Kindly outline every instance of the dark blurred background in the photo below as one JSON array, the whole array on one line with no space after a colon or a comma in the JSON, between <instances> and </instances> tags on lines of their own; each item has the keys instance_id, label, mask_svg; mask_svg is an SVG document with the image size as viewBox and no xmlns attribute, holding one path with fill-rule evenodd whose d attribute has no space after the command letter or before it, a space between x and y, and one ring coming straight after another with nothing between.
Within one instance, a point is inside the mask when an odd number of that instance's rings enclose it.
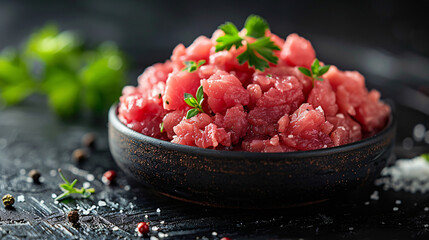
<instances>
[{"instance_id":1,"label":"dark blurred background","mask_svg":"<svg viewBox=\"0 0 429 240\"><path fill-rule=\"evenodd\" d=\"M241 26L248 15L252 13L258 14L267 19L273 31L282 37L292 32L296 32L311 40L320 58L344 68L365 68L367 64L377 65L381 74L390 75L383 70L389 70L392 58L407 57L414 61L423 61L423 71L416 65L416 78L425 77L429 70L425 57L429 57L429 22L427 18L427 9L422 2L377 0L371 1L328 1L303 0L295 1L223 1L148 1L126 0L119 1L99 0L48 1L44 0L11 1L3 0L0 3L0 48L20 42L36 29L51 21L57 22L62 30L77 30L91 43L95 44L105 40L112 40L118 43L121 48L128 53L137 72L141 71L150 64L167 59L176 45L181 42L188 46L198 35L210 36L217 26L227 20L234 22L237 26ZM354 58L354 54L348 55L347 51L361 50L367 47L384 51L380 54L371 63L355 65L353 60L334 59L336 56Z\"/></svg>"},{"instance_id":2,"label":"dark blurred background","mask_svg":"<svg viewBox=\"0 0 429 240\"><path fill-rule=\"evenodd\" d=\"M30 0L12 1L0 0L0 50L9 45L16 46L23 42L33 32L50 22L57 23L61 30L74 30L81 34L88 45L96 45L103 41L112 40L129 56L130 68L127 80L130 84L135 84L137 76L148 66L169 58L174 47L183 42L187 47L199 35L210 36L217 27L226 21L232 21L240 28L249 14L258 14L268 21L273 32L284 38L290 33L295 32L311 40L319 59L327 63L336 65L342 70L358 70L364 74L369 88L377 88L382 92L383 98L390 98L429 115L429 22L426 17L428 9L422 1L390 1L384 0L362 1L317 1L313 0L285 1L195 1L146 1L128 0L116 1L110 0L36 1Z\"/></svg>"}]
</instances>

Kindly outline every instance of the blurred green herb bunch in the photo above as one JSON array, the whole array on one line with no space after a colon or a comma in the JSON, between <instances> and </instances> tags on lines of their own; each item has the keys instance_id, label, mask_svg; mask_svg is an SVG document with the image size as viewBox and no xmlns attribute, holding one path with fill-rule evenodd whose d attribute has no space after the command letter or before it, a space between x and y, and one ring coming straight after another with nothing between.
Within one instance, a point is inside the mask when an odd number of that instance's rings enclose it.
<instances>
[{"instance_id":1,"label":"blurred green herb bunch","mask_svg":"<svg viewBox=\"0 0 429 240\"><path fill-rule=\"evenodd\" d=\"M46 95L50 106L57 115L63 118L75 116L87 109L96 115L105 114L111 104L117 100L125 83L125 71L126 67L124 55L113 42L104 42L94 49L86 49L83 40L75 33L68 31L60 32L57 26L53 24L49 24L31 35L20 51L9 47L0 52L0 104L8 106L19 103L32 94L39 94Z\"/></svg>"}]
</instances>

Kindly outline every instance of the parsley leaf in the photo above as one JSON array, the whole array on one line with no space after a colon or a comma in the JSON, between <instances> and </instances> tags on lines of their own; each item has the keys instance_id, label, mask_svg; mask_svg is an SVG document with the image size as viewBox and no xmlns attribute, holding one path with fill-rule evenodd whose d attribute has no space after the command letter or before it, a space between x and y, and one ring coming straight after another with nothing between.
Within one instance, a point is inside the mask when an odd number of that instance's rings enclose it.
<instances>
[{"instance_id":1,"label":"parsley leaf","mask_svg":"<svg viewBox=\"0 0 429 240\"><path fill-rule=\"evenodd\" d=\"M264 37L267 29L269 29L269 26L267 22L262 18L256 15L250 15L247 19L245 23L245 29L247 30L247 34L246 35L251 37L258 38Z\"/></svg>"},{"instance_id":2,"label":"parsley leaf","mask_svg":"<svg viewBox=\"0 0 429 240\"><path fill-rule=\"evenodd\" d=\"M281 49L268 37L265 37L266 30L270 29L268 23L260 17L256 15L250 15L245 22L246 36L256 38L256 41L250 43L245 38L240 36L239 32L234 24L230 22L226 23L218 27L226 34L217 38L216 52L224 50L230 50L233 45L236 48L243 46L243 41L246 42L246 48L244 52L240 54L237 58L241 65L248 61L249 66L262 71L269 67L269 62L277 65L278 57L274 55L273 51Z\"/></svg>"},{"instance_id":3,"label":"parsley leaf","mask_svg":"<svg viewBox=\"0 0 429 240\"><path fill-rule=\"evenodd\" d=\"M204 60L199 60L197 64L195 61L185 61L183 62L185 66L186 67L181 70L183 71L193 72L195 71L202 65L206 63L206 61Z\"/></svg>"},{"instance_id":4,"label":"parsley leaf","mask_svg":"<svg viewBox=\"0 0 429 240\"><path fill-rule=\"evenodd\" d=\"M202 103L204 99L203 87L201 86L200 86L197 91L196 94L196 100L191 94L187 93L184 93L184 100L189 106L193 107L192 109L188 110L186 117L188 119L189 119L201 112L201 113L205 113L204 112L202 108Z\"/></svg>"},{"instance_id":5,"label":"parsley leaf","mask_svg":"<svg viewBox=\"0 0 429 240\"><path fill-rule=\"evenodd\" d=\"M216 39L217 40L215 41L219 43L216 45L216 52L223 50L230 50L233 45L237 48L238 48L244 44L242 44L243 38L239 36L239 32L235 25L230 22L228 22L218 27L226 34Z\"/></svg>"},{"instance_id":6,"label":"parsley leaf","mask_svg":"<svg viewBox=\"0 0 429 240\"><path fill-rule=\"evenodd\" d=\"M313 62L310 69L303 67L298 67L299 71L305 75L311 78L313 86L314 86L314 80L323 81L323 78L320 77L328 71L330 67L330 65L320 66L320 63L318 59L316 58Z\"/></svg>"}]
</instances>

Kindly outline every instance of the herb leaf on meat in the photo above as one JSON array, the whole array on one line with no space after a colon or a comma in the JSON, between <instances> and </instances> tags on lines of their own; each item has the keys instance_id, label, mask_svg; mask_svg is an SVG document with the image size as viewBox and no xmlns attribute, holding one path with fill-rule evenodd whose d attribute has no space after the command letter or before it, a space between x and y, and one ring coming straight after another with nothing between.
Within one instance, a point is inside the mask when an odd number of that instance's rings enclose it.
<instances>
[{"instance_id":1,"label":"herb leaf on meat","mask_svg":"<svg viewBox=\"0 0 429 240\"><path fill-rule=\"evenodd\" d=\"M305 75L311 78L313 86L314 86L314 80L323 81L323 78L319 77L321 76L327 72L329 71L330 65L328 65L320 66L320 63L318 59L316 58L313 62L310 69L303 67L298 67L299 71Z\"/></svg>"},{"instance_id":2,"label":"herb leaf on meat","mask_svg":"<svg viewBox=\"0 0 429 240\"><path fill-rule=\"evenodd\" d=\"M188 110L186 117L188 119L189 119L195 116L199 113L204 113L204 111L202 108L202 103L204 99L203 86L200 86L197 90L196 94L196 98L194 98L194 96L188 93L184 93L184 100L189 106L193 107L192 109Z\"/></svg>"},{"instance_id":3,"label":"herb leaf on meat","mask_svg":"<svg viewBox=\"0 0 429 240\"><path fill-rule=\"evenodd\" d=\"M250 15L247 19L245 24L246 34L247 37L251 37L257 39L253 42L249 42L245 37L242 37L234 24L230 22L226 23L218 27L226 34L217 38L216 52L224 50L230 50L233 45L236 49L242 46L244 41L246 44L246 48L244 52L240 54L237 58L241 65L247 62L249 66L262 71L269 67L269 63L277 64L278 58L273 52L280 49L270 38L265 36L266 31L269 30L269 25L264 19L256 15Z\"/></svg>"}]
</instances>

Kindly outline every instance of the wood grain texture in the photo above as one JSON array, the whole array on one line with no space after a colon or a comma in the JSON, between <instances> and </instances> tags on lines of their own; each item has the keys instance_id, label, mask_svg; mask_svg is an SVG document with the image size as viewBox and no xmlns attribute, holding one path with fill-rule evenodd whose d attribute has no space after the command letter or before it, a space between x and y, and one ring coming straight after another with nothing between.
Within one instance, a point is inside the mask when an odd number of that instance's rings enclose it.
<instances>
[{"instance_id":1,"label":"wood grain texture","mask_svg":"<svg viewBox=\"0 0 429 240\"><path fill-rule=\"evenodd\" d=\"M429 223L429 213L423 209L429 204L429 195L384 191L373 186L361 190L339 199L313 206L292 209L270 210L237 210L203 207L174 200L150 191L140 186L131 179L127 179L114 163L107 148L107 129L105 123L61 122L51 115L42 101L36 97L19 106L0 110L0 195L11 193L16 199L22 195L26 201L15 201L14 209L6 209L0 206L0 239L135 239L137 236L134 229L139 221L147 221L159 230L152 230L150 236L169 239L219 239L225 235L233 239L271 239L298 238L311 239L315 238L330 239L384 239L388 238L403 239L427 239L429 235L428 228L424 226ZM78 188L87 181L97 191L90 199L68 200L56 204L51 194L61 194L58 185L60 178L55 172L60 166L68 178L75 176L78 180ZM81 137L89 131L98 133L97 149L91 152L89 159L80 165L75 164L70 157L72 151L81 146ZM105 186L100 180L104 170L117 169L119 178L115 185ZM76 228L67 222L66 215L70 209L79 209L81 215L80 226ZM27 174L33 167L42 173L43 180L42 184L35 184L28 180ZM371 200L369 196L376 190L379 192L380 200ZM402 205L395 205L397 199L402 201ZM399 211L391 211L394 206L399 207ZM95 178L91 182L91 174Z\"/></svg>"}]
</instances>

